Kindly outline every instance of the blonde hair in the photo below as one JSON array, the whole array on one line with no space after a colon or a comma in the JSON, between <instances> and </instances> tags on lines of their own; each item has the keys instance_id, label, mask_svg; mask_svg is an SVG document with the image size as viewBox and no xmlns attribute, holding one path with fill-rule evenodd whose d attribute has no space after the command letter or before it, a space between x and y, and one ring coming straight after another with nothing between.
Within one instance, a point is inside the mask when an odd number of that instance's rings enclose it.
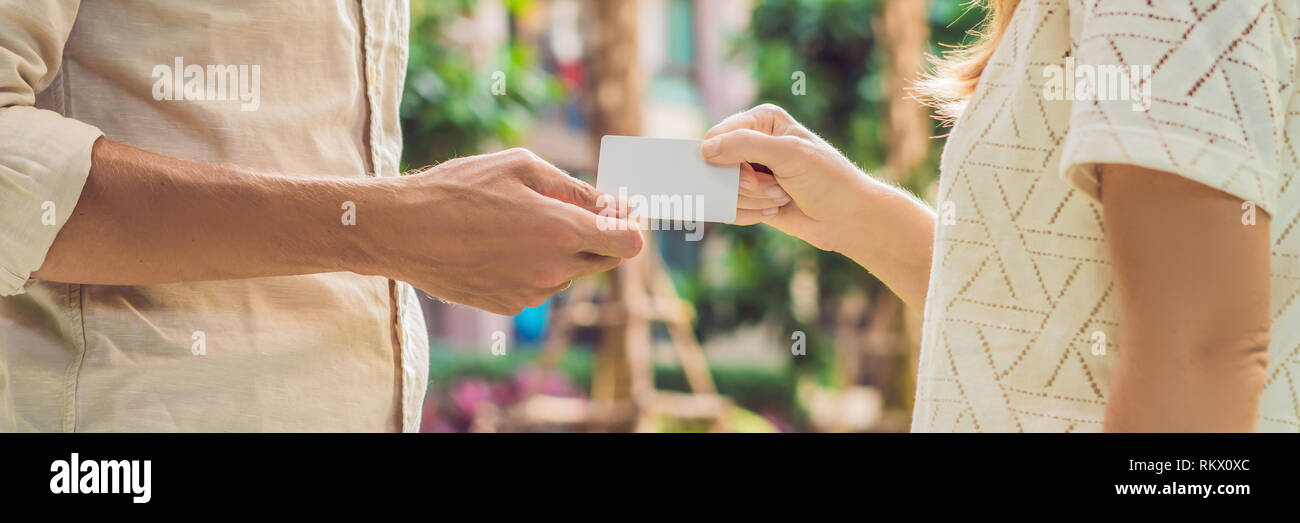
<instances>
[{"instance_id":1,"label":"blonde hair","mask_svg":"<svg viewBox=\"0 0 1300 523\"><path fill-rule=\"evenodd\" d=\"M913 89L916 99L935 108L936 118L950 125L959 117L976 88L979 80L1004 34L1020 0L972 0L972 7L983 5L987 12L986 18L972 34L977 36L977 41L969 45L947 51L940 57L931 57L932 73L922 76Z\"/></svg>"}]
</instances>

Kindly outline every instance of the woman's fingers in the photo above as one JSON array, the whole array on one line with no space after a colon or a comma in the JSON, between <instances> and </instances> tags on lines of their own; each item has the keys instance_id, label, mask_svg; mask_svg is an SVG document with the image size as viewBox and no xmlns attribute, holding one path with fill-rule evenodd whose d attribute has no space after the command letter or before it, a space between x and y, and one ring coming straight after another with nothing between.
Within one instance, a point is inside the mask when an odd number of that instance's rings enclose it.
<instances>
[{"instance_id":1,"label":"woman's fingers","mask_svg":"<svg viewBox=\"0 0 1300 523\"><path fill-rule=\"evenodd\" d=\"M782 207L792 203L792 198L778 183L772 172L790 175L806 167L810 155L809 142L804 138L782 134L787 131L801 129L785 111L774 105L766 104L732 116L717 125L707 133L700 153L712 164L741 164L737 205L737 217L733 224L750 225L763 222L778 215ZM765 167L761 170L756 168L755 163Z\"/></svg>"},{"instance_id":2,"label":"woman's fingers","mask_svg":"<svg viewBox=\"0 0 1300 523\"><path fill-rule=\"evenodd\" d=\"M744 226L758 224L775 215L775 212L769 212L777 209L775 207L764 214L765 211L741 209L738 209L735 221L731 222L732 225L740 225Z\"/></svg>"},{"instance_id":3,"label":"woman's fingers","mask_svg":"<svg viewBox=\"0 0 1300 523\"><path fill-rule=\"evenodd\" d=\"M755 113L757 109L751 109L746 111L735 114L727 118L713 127L706 133L705 138L707 140L719 135L742 129L749 129L761 132L768 131L771 127L769 122L762 121Z\"/></svg>"},{"instance_id":4,"label":"woman's fingers","mask_svg":"<svg viewBox=\"0 0 1300 523\"><path fill-rule=\"evenodd\" d=\"M776 200L789 199L789 195L781 188L772 175L757 172L747 163L742 165L740 177L740 186L739 195L759 199L767 199Z\"/></svg>"},{"instance_id":5,"label":"woman's fingers","mask_svg":"<svg viewBox=\"0 0 1300 523\"><path fill-rule=\"evenodd\" d=\"M746 163L742 165L740 177L740 187L737 204L738 211L759 211L759 215L752 218L756 220L775 214L776 209L791 202L791 198L777 183L772 175L756 172L750 164Z\"/></svg>"},{"instance_id":6,"label":"woman's fingers","mask_svg":"<svg viewBox=\"0 0 1300 523\"><path fill-rule=\"evenodd\" d=\"M715 164L740 164L745 162L762 164L783 176L789 175L805 166L810 158L809 144L802 139L790 136L772 136L748 129L741 129L716 136L705 141L701 148L704 158L709 162Z\"/></svg>"},{"instance_id":7,"label":"woman's fingers","mask_svg":"<svg viewBox=\"0 0 1300 523\"><path fill-rule=\"evenodd\" d=\"M762 210L772 208L776 208L789 203L790 201L787 197L784 201L778 200L753 198L745 196L738 196L737 209L744 210Z\"/></svg>"},{"instance_id":8,"label":"woman's fingers","mask_svg":"<svg viewBox=\"0 0 1300 523\"><path fill-rule=\"evenodd\" d=\"M705 139L741 129L750 129L766 134L777 134L778 129L796 125L793 119L784 109L772 104L763 104L748 110L732 115L713 127L705 134Z\"/></svg>"}]
</instances>

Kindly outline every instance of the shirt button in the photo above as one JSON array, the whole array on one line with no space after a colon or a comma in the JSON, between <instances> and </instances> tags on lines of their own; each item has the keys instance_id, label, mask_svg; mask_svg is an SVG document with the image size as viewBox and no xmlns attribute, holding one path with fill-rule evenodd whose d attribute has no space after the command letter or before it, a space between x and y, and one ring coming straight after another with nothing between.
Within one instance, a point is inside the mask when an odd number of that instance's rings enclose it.
<instances>
[{"instance_id":1,"label":"shirt button","mask_svg":"<svg viewBox=\"0 0 1300 523\"><path fill-rule=\"evenodd\" d=\"M369 84L374 85L376 82L376 68L374 64L370 64L367 70L367 79Z\"/></svg>"}]
</instances>

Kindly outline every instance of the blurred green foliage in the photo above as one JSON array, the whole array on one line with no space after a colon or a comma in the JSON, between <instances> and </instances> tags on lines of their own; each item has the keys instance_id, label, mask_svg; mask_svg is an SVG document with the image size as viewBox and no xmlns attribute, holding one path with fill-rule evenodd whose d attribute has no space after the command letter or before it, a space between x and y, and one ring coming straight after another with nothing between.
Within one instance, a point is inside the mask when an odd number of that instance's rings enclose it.
<instances>
[{"instance_id":1,"label":"blurred green foliage","mask_svg":"<svg viewBox=\"0 0 1300 523\"><path fill-rule=\"evenodd\" d=\"M850 159L870 173L885 163L887 153L881 136L886 112L882 76L888 58L878 43L874 22L882 0L757 0L748 30L734 41L736 53L752 59L759 92L755 103L773 103L785 108L794 118L838 147ZM703 337L746 323L764 320L780 325L785 332L802 331L807 335L808 357L795 360L828 381L833 375L832 318L837 299L850 289L860 289L869 296L888 291L876 278L846 257L819 250L767 227L727 227L722 230L733 242L721 263L726 269L711 271L706 267L680 281L685 297L695 303L699 312L698 334ZM933 54L941 51L939 43L959 45L983 15L979 9L957 0L932 0L929 16ZM815 272L819 308L815 325L804 324L795 317L791 283L800 267ZM938 154L941 143L936 141L930 160L900 181L904 187L921 194L938 176ZM803 73L807 95L795 94L792 89L796 72ZM936 123L936 135L943 134Z\"/></svg>"},{"instance_id":2,"label":"blurred green foliage","mask_svg":"<svg viewBox=\"0 0 1300 523\"><path fill-rule=\"evenodd\" d=\"M881 79L879 74L881 59L872 20L881 2L877 0L761 0L752 11L750 31L742 37L742 48L752 51L759 90L759 101L775 103L785 108L803 123L839 147L852 159L864 165L883 164L884 154L879 136L881 121ZM793 93L792 85L795 72L806 74L807 95Z\"/></svg>"},{"instance_id":3,"label":"blurred green foliage","mask_svg":"<svg viewBox=\"0 0 1300 523\"><path fill-rule=\"evenodd\" d=\"M538 74L534 49L524 43L511 41L502 46L486 63L476 63L461 44L449 41L450 28L473 11L479 0L415 0L411 7L411 35L407 79L401 107L402 128L404 135L403 169L436 163L460 156L476 154L485 146L510 146L518 143L539 105L555 101L563 95L561 86L549 74ZM533 0L510 0L505 3L511 18L531 6ZM493 83L505 79L505 95L493 95Z\"/></svg>"}]
</instances>

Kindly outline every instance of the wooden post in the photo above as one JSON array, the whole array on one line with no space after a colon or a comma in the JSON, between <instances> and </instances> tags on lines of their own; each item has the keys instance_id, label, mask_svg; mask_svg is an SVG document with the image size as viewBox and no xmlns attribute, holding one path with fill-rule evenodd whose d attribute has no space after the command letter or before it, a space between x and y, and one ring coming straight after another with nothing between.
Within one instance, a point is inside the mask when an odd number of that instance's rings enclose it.
<instances>
[{"instance_id":1,"label":"wooden post","mask_svg":"<svg viewBox=\"0 0 1300 523\"><path fill-rule=\"evenodd\" d=\"M876 25L884 49L888 54L889 67L885 79L885 92L888 103L888 127L885 135L887 172L886 176L899 183L925 160L932 146L933 123L926 108L910 96L909 89L923 71L924 58L930 37L929 22L927 16L930 0L884 0ZM904 383L884 385L884 394L897 393L897 397L887 397L886 403L900 406L903 411L910 413L912 409L915 371L920 349L920 316L917 311L906 308L896 296L881 295L869 321L869 329L876 332L886 328L900 335L886 337L895 340L893 348L906 354L892 374ZM901 309L903 319L900 323L894 319ZM885 298L896 302L884 307Z\"/></svg>"},{"instance_id":2,"label":"wooden post","mask_svg":"<svg viewBox=\"0 0 1300 523\"><path fill-rule=\"evenodd\" d=\"M642 130L642 118L643 82L638 50L637 0L588 0L593 44L590 54L590 75L593 97L591 120L592 137L597 144L604 134L639 135Z\"/></svg>"},{"instance_id":3,"label":"wooden post","mask_svg":"<svg viewBox=\"0 0 1300 523\"><path fill-rule=\"evenodd\" d=\"M884 0L876 25L882 47L888 54L889 67L885 73L884 86L888 107L888 128L885 134L888 177L897 181L926 159L929 153L933 124L925 107L909 96L909 88L921 74L929 39L929 26L927 15L930 0Z\"/></svg>"},{"instance_id":4,"label":"wooden post","mask_svg":"<svg viewBox=\"0 0 1300 523\"><path fill-rule=\"evenodd\" d=\"M642 255L628 260L605 276L608 290L602 303L591 281L578 282L567 300L556 312L551 334L538 361L543 370L557 365L579 327L600 327L601 333L593 368L591 398L584 417L589 431L653 431L659 429L659 416L694 422L707 421L712 430L726 430L725 413L732 407L726 399L718 397L701 348L692 331L693 309L678 297L655 244L655 234L646 231ZM589 50L591 102L591 139L598 144L602 136L612 134L635 136L641 134L643 85L637 49L636 0L588 0L593 48ZM693 393L688 395L661 393L654 389L652 326L657 322L665 323Z\"/></svg>"},{"instance_id":5,"label":"wooden post","mask_svg":"<svg viewBox=\"0 0 1300 523\"><path fill-rule=\"evenodd\" d=\"M642 132L642 81L638 49L637 0L588 0L587 4L591 31L594 36L589 54L592 100L590 138L597 144L605 134L637 136ZM640 405L634 392L643 393L645 379L653 380L653 376L643 376L641 357L632 353L642 350L640 338L644 335L648 343L649 325L630 308L639 299L635 283L637 273L636 260L629 260L608 275L611 302L624 304L624 320L607 322L602 327L601 342L595 359L592 378L593 424L607 430L628 431L634 429Z\"/></svg>"}]
</instances>

